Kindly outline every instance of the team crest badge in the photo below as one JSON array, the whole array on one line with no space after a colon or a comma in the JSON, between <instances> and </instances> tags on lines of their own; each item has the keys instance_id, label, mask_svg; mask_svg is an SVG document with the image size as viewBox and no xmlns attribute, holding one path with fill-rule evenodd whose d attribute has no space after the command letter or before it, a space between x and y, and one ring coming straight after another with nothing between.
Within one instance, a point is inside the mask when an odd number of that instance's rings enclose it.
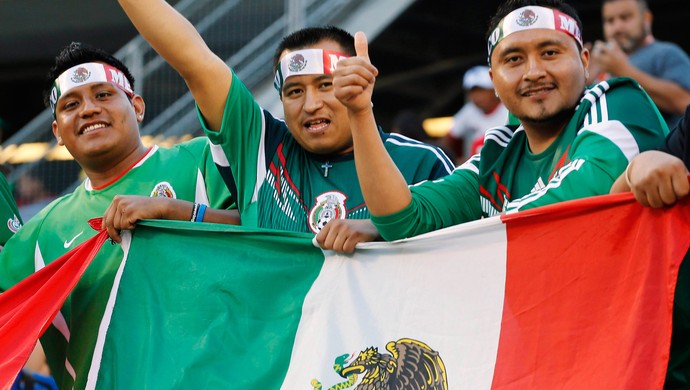
<instances>
[{"instance_id":1,"label":"team crest badge","mask_svg":"<svg viewBox=\"0 0 690 390\"><path fill-rule=\"evenodd\" d=\"M292 72L298 72L306 68L307 64L307 61L302 54L297 54L293 56L292 56L288 65L288 69Z\"/></svg>"},{"instance_id":2,"label":"team crest badge","mask_svg":"<svg viewBox=\"0 0 690 390\"><path fill-rule=\"evenodd\" d=\"M516 23L520 26L525 27L533 25L537 20L538 19L538 15L533 11L529 9L526 9L520 13L516 21Z\"/></svg>"},{"instance_id":3,"label":"team crest badge","mask_svg":"<svg viewBox=\"0 0 690 390\"><path fill-rule=\"evenodd\" d=\"M336 358L333 365L334 371L345 380L328 388L330 389L349 389L356 385L355 389L413 389L448 390L446 369L438 351L433 350L426 344L420 341L405 338L387 343L386 348L389 353L380 353L377 347L369 347L359 353L356 357L345 354ZM317 379L311 379L312 390L322 390L324 385Z\"/></svg>"},{"instance_id":4,"label":"team crest badge","mask_svg":"<svg viewBox=\"0 0 690 390\"><path fill-rule=\"evenodd\" d=\"M22 225L17 216L15 214L13 217L7 220L7 228L15 234Z\"/></svg>"},{"instance_id":5,"label":"team crest badge","mask_svg":"<svg viewBox=\"0 0 690 390\"><path fill-rule=\"evenodd\" d=\"M314 233L318 233L331 219L345 219L347 210L346 207L346 200L347 198L342 192L332 191L321 194L317 197L315 204L310 211L309 218L309 227Z\"/></svg>"},{"instance_id":6,"label":"team crest badge","mask_svg":"<svg viewBox=\"0 0 690 390\"><path fill-rule=\"evenodd\" d=\"M91 74L89 70L87 68L83 67L77 67L79 68L75 69L70 79L75 83L82 83L89 79L89 78Z\"/></svg>"},{"instance_id":7,"label":"team crest badge","mask_svg":"<svg viewBox=\"0 0 690 390\"><path fill-rule=\"evenodd\" d=\"M170 183L166 182L161 182L156 184L153 189L150 196L153 197L159 197L176 198L176 194Z\"/></svg>"}]
</instances>

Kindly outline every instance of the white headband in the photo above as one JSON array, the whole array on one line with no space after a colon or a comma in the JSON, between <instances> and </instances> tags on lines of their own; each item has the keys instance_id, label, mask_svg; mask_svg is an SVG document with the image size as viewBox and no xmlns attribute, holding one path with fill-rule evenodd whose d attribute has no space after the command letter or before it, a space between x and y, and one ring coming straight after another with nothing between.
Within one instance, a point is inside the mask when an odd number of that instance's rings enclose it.
<instances>
[{"instance_id":1,"label":"white headband","mask_svg":"<svg viewBox=\"0 0 690 390\"><path fill-rule=\"evenodd\" d=\"M580 29L576 20L572 17L555 9L537 6L527 6L514 10L501 20L496 28L489 37L488 42L488 62L491 67L491 56L494 49L502 39L516 32L533 29L549 29L563 32L573 37L581 49L583 46L582 37Z\"/></svg>"},{"instance_id":2,"label":"white headband","mask_svg":"<svg viewBox=\"0 0 690 390\"><path fill-rule=\"evenodd\" d=\"M93 62L91 63L84 63L70 68L64 72L55 80L50 96L50 105L55 117L55 109L57 102L61 95L66 93L76 87L90 83L105 82L111 83L121 89L131 98L134 93L126 76L122 71L112 66L106 64Z\"/></svg>"},{"instance_id":3,"label":"white headband","mask_svg":"<svg viewBox=\"0 0 690 390\"><path fill-rule=\"evenodd\" d=\"M338 61L350 56L340 52L318 49L305 49L288 53L280 61L275 70L274 86L280 93L285 80L289 77L297 75L326 74L332 74Z\"/></svg>"}]
</instances>

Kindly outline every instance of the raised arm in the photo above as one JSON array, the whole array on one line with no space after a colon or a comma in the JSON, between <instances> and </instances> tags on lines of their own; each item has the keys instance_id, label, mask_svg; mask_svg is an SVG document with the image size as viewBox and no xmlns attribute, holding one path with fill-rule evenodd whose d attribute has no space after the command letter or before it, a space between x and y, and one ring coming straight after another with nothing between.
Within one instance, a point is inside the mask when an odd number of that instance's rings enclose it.
<instances>
[{"instance_id":1,"label":"raised arm","mask_svg":"<svg viewBox=\"0 0 690 390\"><path fill-rule=\"evenodd\" d=\"M228 66L216 55L210 50L192 24L164 0L117 0L138 31L149 43L184 79L207 122L208 126L213 130L220 129L226 99L232 80L232 73Z\"/></svg>"},{"instance_id":2,"label":"raised arm","mask_svg":"<svg viewBox=\"0 0 690 390\"><path fill-rule=\"evenodd\" d=\"M356 169L364 199L372 215L378 216L390 214L403 209L411 203L411 195L405 180L386 150L378 132L373 112L371 99L375 81L378 71L371 63L368 56L368 45L365 34L359 31L355 36L355 45L357 56L342 60L338 63L334 76L335 95L348 109L350 122L353 138Z\"/></svg>"}]
</instances>

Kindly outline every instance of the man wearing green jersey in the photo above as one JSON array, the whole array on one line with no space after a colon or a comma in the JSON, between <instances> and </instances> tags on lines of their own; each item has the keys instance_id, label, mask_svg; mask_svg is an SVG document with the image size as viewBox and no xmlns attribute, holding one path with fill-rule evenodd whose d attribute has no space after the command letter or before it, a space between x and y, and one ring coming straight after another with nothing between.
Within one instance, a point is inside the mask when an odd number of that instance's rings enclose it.
<instances>
[{"instance_id":1,"label":"man wearing green jersey","mask_svg":"<svg viewBox=\"0 0 690 390\"><path fill-rule=\"evenodd\" d=\"M299 232L313 232L323 248L347 252L353 251L356 243L375 239L379 234L368 219L370 215L357 181L352 151L352 139L347 110L333 95L332 72L339 60L354 55L353 37L348 33L335 27L306 28L283 38L274 58L275 84L284 108L285 122L277 119L260 107L247 89L228 66L210 50L192 25L163 0L118 0L140 33L183 77L196 101L201 121L214 146L214 158L221 168L232 172L228 185L236 195L243 224ZM385 145L383 153L390 155L401 171L406 184L442 177L453 171L452 162L437 148L397 135L384 133L376 129L377 138Z\"/></svg>"},{"instance_id":2,"label":"man wearing green jersey","mask_svg":"<svg viewBox=\"0 0 690 390\"><path fill-rule=\"evenodd\" d=\"M211 158L209 142L206 138L198 138L171 148L145 147L140 138L138 124L144 119L145 101L133 91L134 80L129 71L121 62L105 52L74 43L61 52L49 74L50 86L44 99L54 112L53 131L59 144L64 145L84 170L87 178L74 192L54 201L36 215L9 240L0 254L0 292L5 290L97 233L88 224L89 219L101 217L115 239L119 240L119 229L132 227L137 220L153 218L238 223L238 213L234 210L224 210L232 205L232 198ZM123 255L121 245L104 245L89 267L41 340L52 372L60 388L84 388L88 377L91 358L98 342L105 334L100 324L115 296L115 276Z\"/></svg>"},{"instance_id":3,"label":"man wearing green jersey","mask_svg":"<svg viewBox=\"0 0 690 390\"><path fill-rule=\"evenodd\" d=\"M642 151L659 147L668 130L658 111L645 92L631 79L614 79L586 88L585 84L589 53L582 45L581 24L575 10L559 0L510 0L500 6L490 25L487 37L490 72L498 95L520 124L488 129L483 149L446 178L409 188L385 153L376 133L370 99L376 73L368 58L366 38L360 32L356 36L357 56L341 61L335 73L334 82L337 97L348 107L352 125L358 177L373 220L384 238L388 240L406 237L477 219L583 197L605 194L633 157Z\"/></svg>"}]
</instances>

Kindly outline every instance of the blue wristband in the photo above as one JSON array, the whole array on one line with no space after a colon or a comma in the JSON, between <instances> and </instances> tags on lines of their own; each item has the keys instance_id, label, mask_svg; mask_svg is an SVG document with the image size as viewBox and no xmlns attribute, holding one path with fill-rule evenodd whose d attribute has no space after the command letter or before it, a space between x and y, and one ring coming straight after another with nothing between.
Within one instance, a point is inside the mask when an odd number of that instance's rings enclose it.
<instances>
[{"instance_id":1,"label":"blue wristband","mask_svg":"<svg viewBox=\"0 0 690 390\"><path fill-rule=\"evenodd\" d=\"M207 208L208 207L204 204L200 204L198 210L198 212L195 219L195 222L203 222L204 215Z\"/></svg>"}]
</instances>

